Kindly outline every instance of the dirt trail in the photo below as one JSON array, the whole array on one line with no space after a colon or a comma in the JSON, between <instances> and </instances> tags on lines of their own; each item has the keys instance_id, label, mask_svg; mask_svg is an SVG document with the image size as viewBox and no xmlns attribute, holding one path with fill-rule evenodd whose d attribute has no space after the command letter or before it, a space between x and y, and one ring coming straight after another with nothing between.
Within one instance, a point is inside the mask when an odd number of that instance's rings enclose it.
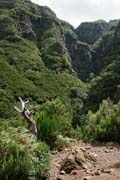
<instances>
[{"instance_id":1,"label":"dirt trail","mask_svg":"<svg viewBox=\"0 0 120 180\"><path fill-rule=\"evenodd\" d=\"M63 161L65 158L70 152L72 148L72 147L67 148L59 152L52 152L51 170L50 175L51 173L51 176L49 180L90 180L120 180L120 145L112 144L114 143L101 144L93 145L82 143L78 143L77 146L77 148L81 148L81 145L88 153L92 153L97 155L96 161L92 167L88 169L84 169L76 170L72 173L71 174L67 174L63 172L60 175L60 166Z\"/></svg>"}]
</instances>

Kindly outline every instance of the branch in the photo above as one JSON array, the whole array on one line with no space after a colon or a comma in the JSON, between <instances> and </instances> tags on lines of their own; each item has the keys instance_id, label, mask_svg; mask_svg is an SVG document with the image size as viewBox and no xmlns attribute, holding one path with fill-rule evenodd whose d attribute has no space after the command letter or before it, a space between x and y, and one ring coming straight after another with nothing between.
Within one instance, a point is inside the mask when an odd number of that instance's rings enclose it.
<instances>
[{"instance_id":1,"label":"branch","mask_svg":"<svg viewBox=\"0 0 120 180\"><path fill-rule=\"evenodd\" d=\"M21 111L18 107L14 106L14 109L18 112L22 114L28 125L28 127L31 133L36 135L37 133L36 121L32 118L32 115L33 111L31 110L30 112L29 109L28 110L25 106L28 102L29 104L29 99L25 101L23 101L21 97L18 97L18 98L21 103L22 108Z\"/></svg>"}]
</instances>

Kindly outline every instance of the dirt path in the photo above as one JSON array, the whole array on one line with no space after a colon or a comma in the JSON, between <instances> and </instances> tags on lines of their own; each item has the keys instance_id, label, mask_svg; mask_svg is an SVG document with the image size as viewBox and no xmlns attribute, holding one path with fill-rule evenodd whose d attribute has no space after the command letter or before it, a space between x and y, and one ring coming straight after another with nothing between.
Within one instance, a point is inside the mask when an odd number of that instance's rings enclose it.
<instances>
[{"instance_id":1,"label":"dirt path","mask_svg":"<svg viewBox=\"0 0 120 180\"><path fill-rule=\"evenodd\" d=\"M60 166L62 162L63 162L65 158L70 152L72 148L72 147L67 148L62 151L58 152L52 152L51 170L51 178L48 180L120 180L120 145L116 145L112 143L103 144L99 145L91 145L82 143L78 143L77 146L77 148L81 148L81 147L87 151L89 153L96 154L96 161L92 167L87 169L74 170L71 174L67 174L63 172L60 175Z\"/></svg>"}]
</instances>

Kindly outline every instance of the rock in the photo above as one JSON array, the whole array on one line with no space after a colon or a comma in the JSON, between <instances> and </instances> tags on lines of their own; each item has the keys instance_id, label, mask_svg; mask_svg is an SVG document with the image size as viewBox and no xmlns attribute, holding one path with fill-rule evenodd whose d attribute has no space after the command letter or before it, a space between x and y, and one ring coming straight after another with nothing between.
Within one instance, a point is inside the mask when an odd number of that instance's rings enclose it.
<instances>
[{"instance_id":1,"label":"rock","mask_svg":"<svg viewBox=\"0 0 120 180\"><path fill-rule=\"evenodd\" d=\"M82 167L84 169L88 169L88 163L86 159L85 158L83 151L79 150L80 151L76 153L75 158L76 163L78 163L80 167Z\"/></svg>"},{"instance_id":2,"label":"rock","mask_svg":"<svg viewBox=\"0 0 120 180\"><path fill-rule=\"evenodd\" d=\"M84 171L88 174L90 174L90 170L88 169L87 169Z\"/></svg>"},{"instance_id":3,"label":"rock","mask_svg":"<svg viewBox=\"0 0 120 180\"><path fill-rule=\"evenodd\" d=\"M73 171L69 174L73 175L77 175L78 174L77 170L71 170Z\"/></svg>"},{"instance_id":4,"label":"rock","mask_svg":"<svg viewBox=\"0 0 120 180\"><path fill-rule=\"evenodd\" d=\"M63 180L63 178L59 176L55 179L58 180Z\"/></svg>"},{"instance_id":5,"label":"rock","mask_svg":"<svg viewBox=\"0 0 120 180\"><path fill-rule=\"evenodd\" d=\"M91 161L92 161L96 162L97 160L98 155L94 153L89 153L85 155L87 156L86 157Z\"/></svg>"},{"instance_id":6,"label":"rock","mask_svg":"<svg viewBox=\"0 0 120 180\"><path fill-rule=\"evenodd\" d=\"M97 176L101 174L101 170L99 169L95 172L95 176L96 174Z\"/></svg>"},{"instance_id":7,"label":"rock","mask_svg":"<svg viewBox=\"0 0 120 180\"><path fill-rule=\"evenodd\" d=\"M79 164L85 163L86 162L84 154L80 149L79 152L76 153L75 157L75 161Z\"/></svg>"},{"instance_id":8,"label":"rock","mask_svg":"<svg viewBox=\"0 0 120 180\"><path fill-rule=\"evenodd\" d=\"M64 175L65 173L64 169L63 171L62 169L60 172L61 175Z\"/></svg>"},{"instance_id":9,"label":"rock","mask_svg":"<svg viewBox=\"0 0 120 180\"><path fill-rule=\"evenodd\" d=\"M92 148L89 146L88 146L84 148L87 149L87 150Z\"/></svg>"},{"instance_id":10,"label":"rock","mask_svg":"<svg viewBox=\"0 0 120 180\"><path fill-rule=\"evenodd\" d=\"M65 148L63 152L66 152L70 149L67 148Z\"/></svg>"},{"instance_id":11,"label":"rock","mask_svg":"<svg viewBox=\"0 0 120 180\"><path fill-rule=\"evenodd\" d=\"M102 169L101 172L106 173L110 173L110 175L113 171L113 169Z\"/></svg>"},{"instance_id":12,"label":"rock","mask_svg":"<svg viewBox=\"0 0 120 180\"><path fill-rule=\"evenodd\" d=\"M115 148L112 146L108 148L111 150L113 150Z\"/></svg>"},{"instance_id":13,"label":"rock","mask_svg":"<svg viewBox=\"0 0 120 180\"><path fill-rule=\"evenodd\" d=\"M86 150L86 148L82 147L80 147L80 151L81 150L85 152Z\"/></svg>"},{"instance_id":14,"label":"rock","mask_svg":"<svg viewBox=\"0 0 120 180\"><path fill-rule=\"evenodd\" d=\"M91 180L91 176L85 176L87 177L83 177L83 180Z\"/></svg>"},{"instance_id":15,"label":"rock","mask_svg":"<svg viewBox=\"0 0 120 180\"><path fill-rule=\"evenodd\" d=\"M66 172L64 173L70 174L72 170L78 169L78 166L76 162L75 161L74 155L73 154L69 154L63 161L61 164L60 170L62 171L62 170Z\"/></svg>"},{"instance_id":16,"label":"rock","mask_svg":"<svg viewBox=\"0 0 120 180\"><path fill-rule=\"evenodd\" d=\"M74 154L77 152L74 150L72 150L71 153Z\"/></svg>"},{"instance_id":17,"label":"rock","mask_svg":"<svg viewBox=\"0 0 120 180\"><path fill-rule=\"evenodd\" d=\"M69 154L67 157L68 160L75 161L75 158L73 154Z\"/></svg>"},{"instance_id":18,"label":"rock","mask_svg":"<svg viewBox=\"0 0 120 180\"><path fill-rule=\"evenodd\" d=\"M95 172L91 172L91 176L94 176L95 174Z\"/></svg>"},{"instance_id":19,"label":"rock","mask_svg":"<svg viewBox=\"0 0 120 180\"><path fill-rule=\"evenodd\" d=\"M106 149L105 152L106 153L110 153L110 150Z\"/></svg>"},{"instance_id":20,"label":"rock","mask_svg":"<svg viewBox=\"0 0 120 180\"><path fill-rule=\"evenodd\" d=\"M60 164L56 163L53 164L59 169L60 168Z\"/></svg>"},{"instance_id":21,"label":"rock","mask_svg":"<svg viewBox=\"0 0 120 180\"><path fill-rule=\"evenodd\" d=\"M58 153L58 151L56 150L54 151L50 152L54 155Z\"/></svg>"}]
</instances>

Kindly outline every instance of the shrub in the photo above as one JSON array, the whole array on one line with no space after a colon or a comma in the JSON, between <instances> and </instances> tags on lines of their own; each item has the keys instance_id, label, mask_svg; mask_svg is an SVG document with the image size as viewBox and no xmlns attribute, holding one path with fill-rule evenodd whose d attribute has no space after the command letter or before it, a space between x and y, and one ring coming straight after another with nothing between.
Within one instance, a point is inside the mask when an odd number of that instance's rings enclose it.
<instances>
[{"instance_id":1,"label":"shrub","mask_svg":"<svg viewBox=\"0 0 120 180\"><path fill-rule=\"evenodd\" d=\"M40 110L39 113L36 114L37 121L38 133L38 138L42 139L43 140L48 143L51 147L54 147L56 139L59 134L66 135L68 135L71 128L71 119L70 115L65 106L58 98L56 99L51 101L47 101L46 103L42 105Z\"/></svg>"},{"instance_id":2,"label":"shrub","mask_svg":"<svg viewBox=\"0 0 120 180\"><path fill-rule=\"evenodd\" d=\"M55 143L57 148L59 149L57 150L60 150L70 146L72 144L70 143L74 143L77 141L75 139L67 137L63 137L62 135L58 135Z\"/></svg>"},{"instance_id":3,"label":"shrub","mask_svg":"<svg viewBox=\"0 0 120 180\"><path fill-rule=\"evenodd\" d=\"M90 136L95 139L105 141L115 141L120 142L120 102L117 103L119 104L113 105L112 103L109 99L107 100L103 100L102 104L100 106L99 110L95 113L89 111L88 116L87 114L88 122L88 132L89 130L88 136Z\"/></svg>"},{"instance_id":4,"label":"shrub","mask_svg":"<svg viewBox=\"0 0 120 180\"><path fill-rule=\"evenodd\" d=\"M28 133L26 129L22 128L8 128L6 133L4 130L0 132L0 179L5 180L11 179L12 180L18 179L21 180L28 180L32 179L37 180L37 179L42 180L44 176L46 176L48 170L49 160L49 151L47 145L43 143L39 142L36 141L36 137L33 135Z\"/></svg>"}]
</instances>

